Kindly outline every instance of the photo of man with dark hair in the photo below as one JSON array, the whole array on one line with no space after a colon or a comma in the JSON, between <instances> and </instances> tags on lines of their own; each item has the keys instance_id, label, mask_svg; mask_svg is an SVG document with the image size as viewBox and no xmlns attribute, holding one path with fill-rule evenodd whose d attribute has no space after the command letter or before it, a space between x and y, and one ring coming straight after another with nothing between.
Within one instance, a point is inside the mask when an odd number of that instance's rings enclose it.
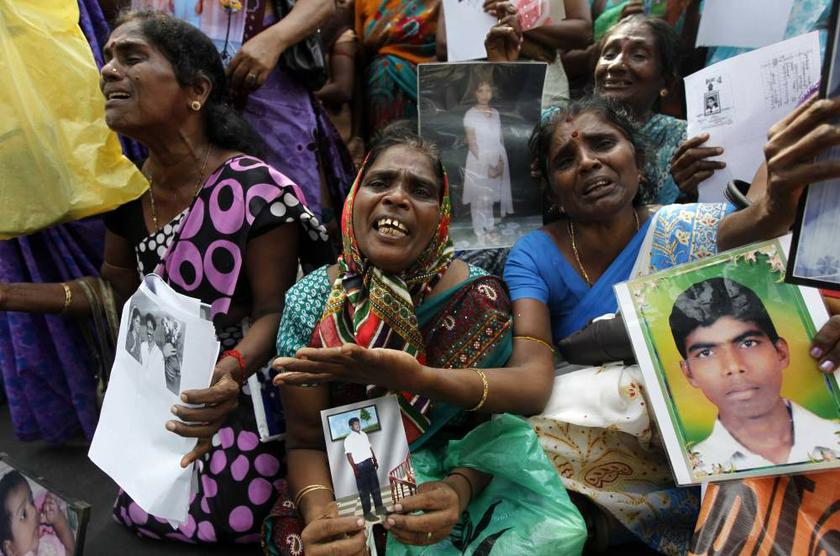
<instances>
[{"instance_id":1,"label":"photo of man with dark hair","mask_svg":"<svg viewBox=\"0 0 840 556\"><path fill-rule=\"evenodd\" d=\"M712 473L742 470L775 465L825 460L840 457L840 425L822 417L781 396L783 372L790 364L790 349L785 339L780 337L762 301L753 290L729 278L715 277L693 284L676 298L668 321L682 359L679 366L691 386L700 389L706 398L717 407L718 414L710 435L689 449L697 457L693 464L695 470Z\"/></svg>"},{"instance_id":2,"label":"photo of man with dark hair","mask_svg":"<svg viewBox=\"0 0 840 556\"><path fill-rule=\"evenodd\" d=\"M145 340L141 347L141 357L144 368L148 370L164 369L164 358L161 350L157 343L156 335L157 331L157 320L151 313L147 313L143 320L145 328L146 336Z\"/></svg>"},{"instance_id":3,"label":"photo of man with dark hair","mask_svg":"<svg viewBox=\"0 0 840 556\"><path fill-rule=\"evenodd\" d=\"M137 362L142 364L141 347L143 340L143 336L142 332L143 328L141 311L136 307L132 307L129 324L130 328L126 338L125 349Z\"/></svg>"},{"instance_id":4,"label":"photo of man with dark hair","mask_svg":"<svg viewBox=\"0 0 840 556\"><path fill-rule=\"evenodd\" d=\"M351 430L344 440L344 449L347 459L353 470L365 520L376 522L379 518L371 513L371 504L370 499L372 498L376 513L381 517L385 516L386 510L382 502L377 472L379 465L367 435L361 428L360 418L352 417L348 423Z\"/></svg>"}]
</instances>

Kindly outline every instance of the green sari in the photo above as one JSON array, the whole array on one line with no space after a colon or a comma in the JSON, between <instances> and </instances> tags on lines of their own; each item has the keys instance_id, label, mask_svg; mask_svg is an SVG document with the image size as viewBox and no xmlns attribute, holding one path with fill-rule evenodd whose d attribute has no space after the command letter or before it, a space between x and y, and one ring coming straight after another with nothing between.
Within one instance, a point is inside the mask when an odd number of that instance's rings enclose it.
<instances>
[{"instance_id":1,"label":"green sari","mask_svg":"<svg viewBox=\"0 0 840 556\"><path fill-rule=\"evenodd\" d=\"M478 415L445 403L433 402L429 415L432 425L410 445L417 483L443 479L453 467L467 467L495 475L494 479L470 504L448 538L433 546L407 546L388 538L386 554L488 554L492 547L500 554L522 553L541 554L579 554L586 539L584 522L543 451L536 435L525 420L507 413L477 424ZM512 352L512 322L509 298L502 281L471 265L467 280L455 287L428 298L415 309L426 349L428 365L440 368L487 368L504 366ZM301 347L306 346L322 312L331 287L323 267L306 276L288 291L277 343L279 356L291 356ZM264 526L263 539L266 554L299 554L302 522L286 489L281 485L281 495ZM331 389L331 404L336 406L364 399L365 386L350 384L334 384Z\"/></svg>"}]
</instances>

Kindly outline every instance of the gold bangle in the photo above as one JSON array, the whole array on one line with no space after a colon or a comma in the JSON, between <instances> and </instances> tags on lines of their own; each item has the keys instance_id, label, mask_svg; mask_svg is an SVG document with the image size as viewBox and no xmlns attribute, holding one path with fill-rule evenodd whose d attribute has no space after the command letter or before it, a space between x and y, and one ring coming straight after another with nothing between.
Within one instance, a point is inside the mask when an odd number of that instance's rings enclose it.
<instances>
[{"instance_id":1,"label":"gold bangle","mask_svg":"<svg viewBox=\"0 0 840 556\"><path fill-rule=\"evenodd\" d=\"M544 340L536 337L525 335L517 335L513 336L513 340L522 339L531 341L539 343L550 349L552 353L555 351L554 347L550 344Z\"/></svg>"},{"instance_id":2,"label":"gold bangle","mask_svg":"<svg viewBox=\"0 0 840 556\"><path fill-rule=\"evenodd\" d=\"M485 403L487 399L489 388L488 382L485 374L482 370L475 368L468 369L478 374L482 382L483 390L481 398L477 404L473 407L466 410L472 412L477 411L482 408Z\"/></svg>"},{"instance_id":3,"label":"gold bangle","mask_svg":"<svg viewBox=\"0 0 840 556\"><path fill-rule=\"evenodd\" d=\"M61 285L64 289L65 296L64 305L59 314L65 314L72 302L72 292L68 284L62 281Z\"/></svg>"},{"instance_id":4,"label":"gold bangle","mask_svg":"<svg viewBox=\"0 0 840 556\"><path fill-rule=\"evenodd\" d=\"M328 486L321 484L313 484L302 488L296 495L294 501L295 506L299 508L299 504L303 497L310 493L320 490L326 490L334 495L333 489Z\"/></svg>"}]
</instances>

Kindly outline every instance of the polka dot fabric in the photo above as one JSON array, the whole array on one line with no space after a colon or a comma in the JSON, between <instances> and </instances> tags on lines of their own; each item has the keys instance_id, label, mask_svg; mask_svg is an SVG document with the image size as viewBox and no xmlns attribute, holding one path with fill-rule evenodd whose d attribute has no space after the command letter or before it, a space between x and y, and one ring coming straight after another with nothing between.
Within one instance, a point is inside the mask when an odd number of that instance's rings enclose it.
<instances>
[{"instance_id":1,"label":"polka dot fabric","mask_svg":"<svg viewBox=\"0 0 840 556\"><path fill-rule=\"evenodd\" d=\"M243 273L245 245L250 238L283 224L298 222L302 229L300 251L302 256L325 251L328 247L328 234L316 217L301 201L302 195L298 187L285 176L260 160L249 156L239 156L229 160L210 176L175 232L175 239L155 271L166 279L175 289L210 304L212 318L229 312L239 280ZM147 249L157 249L157 236L147 244Z\"/></svg>"},{"instance_id":2,"label":"polka dot fabric","mask_svg":"<svg viewBox=\"0 0 840 556\"><path fill-rule=\"evenodd\" d=\"M140 275L153 271L164 277L174 289L211 305L213 320L227 313L234 298L239 302L248 290L244 263L246 246L249 239L285 223L298 223L301 227L299 251L302 259L314 262L329 251L327 233L317 219L302 202L298 188L285 176L258 159L247 156L239 156L229 160L210 176L190 208L177 216L159 231L134 241ZM213 438L211 451L197 463L198 488L190 503L188 521L175 530L165 521L146 514L128 495L120 492L114 507L114 518L142 537L176 540L191 543L255 543L259 541L260 525L270 509L285 471L281 458L284 446L278 442L260 443L251 400L246 386L240 394L239 404ZM243 338L242 326L217 327L217 336L224 349L231 349ZM142 210L131 213L142 220Z\"/></svg>"},{"instance_id":3,"label":"polka dot fabric","mask_svg":"<svg viewBox=\"0 0 840 556\"><path fill-rule=\"evenodd\" d=\"M166 521L147 514L121 490L114 507L113 518L134 531L138 536L156 539L166 539L198 544L227 543L249 544L258 542L261 524L278 492L281 477L285 471L279 458L283 446L277 443L261 444L256 433L241 426L241 411L214 435L212 450L198 464L198 489L191 499L188 521L175 530Z\"/></svg>"}]
</instances>

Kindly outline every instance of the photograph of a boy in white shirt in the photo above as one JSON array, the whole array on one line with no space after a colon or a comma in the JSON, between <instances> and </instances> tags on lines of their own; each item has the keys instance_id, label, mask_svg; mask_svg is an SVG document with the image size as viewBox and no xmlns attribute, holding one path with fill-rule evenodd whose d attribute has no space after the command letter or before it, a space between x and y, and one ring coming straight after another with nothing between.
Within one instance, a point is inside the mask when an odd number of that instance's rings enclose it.
<instances>
[{"instance_id":1,"label":"photograph of a boy in white shirt","mask_svg":"<svg viewBox=\"0 0 840 556\"><path fill-rule=\"evenodd\" d=\"M718 408L717 418L709 436L692 447L694 470L714 474L782 464L798 463L840 457L840 424L824 418L781 396L783 372L790 364L790 351L787 341L779 336L761 299L751 289L731 279L717 277L698 282L681 293L675 301L669 320L675 343L682 357L680 366L686 380Z\"/></svg>"}]
</instances>

